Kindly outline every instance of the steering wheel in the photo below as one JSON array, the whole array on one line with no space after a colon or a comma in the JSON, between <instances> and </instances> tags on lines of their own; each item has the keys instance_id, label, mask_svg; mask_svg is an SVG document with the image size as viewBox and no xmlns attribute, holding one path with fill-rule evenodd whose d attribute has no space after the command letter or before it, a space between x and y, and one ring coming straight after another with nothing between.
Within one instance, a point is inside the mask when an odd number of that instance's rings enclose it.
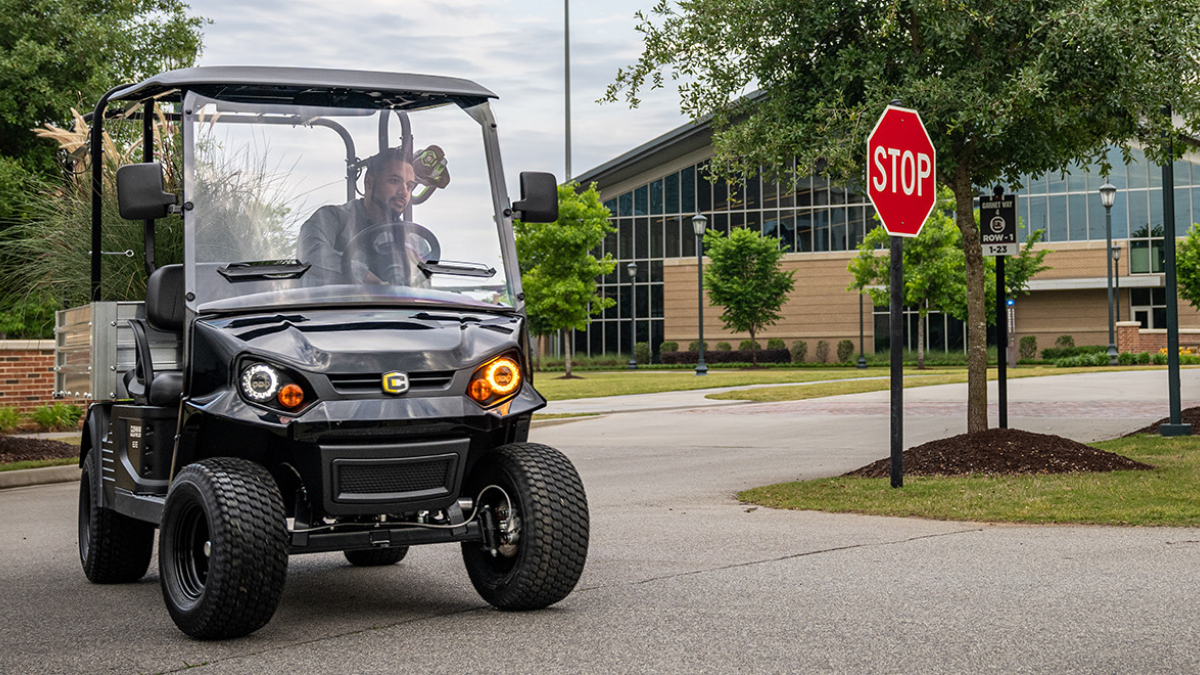
<instances>
[{"instance_id":1,"label":"steering wheel","mask_svg":"<svg viewBox=\"0 0 1200 675\"><path fill-rule=\"evenodd\" d=\"M431 231L423 226L409 221L394 221L370 226L351 237L345 246L342 258L342 270L345 278L353 283L360 283L364 281L361 269L363 265L385 283L407 285L413 277L413 271L409 268L413 261L409 254L410 250L421 261L436 261L440 259L440 245ZM355 273L356 266L360 268L359 273Z\"/></svg>"}]
</instances>

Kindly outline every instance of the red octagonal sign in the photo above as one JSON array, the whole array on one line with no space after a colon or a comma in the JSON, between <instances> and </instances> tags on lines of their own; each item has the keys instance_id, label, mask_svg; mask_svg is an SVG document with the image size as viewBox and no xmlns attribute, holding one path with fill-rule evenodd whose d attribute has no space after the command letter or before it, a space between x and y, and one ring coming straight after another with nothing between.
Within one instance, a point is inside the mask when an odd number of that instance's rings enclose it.
<instances>
[{"instance_id":1,"label":"red octagonal sign","mask_svg":"<svg viewBox=\"0 0 1200 675\"><path fill-rule=\"evenodd\" d=\"M934 147L916 110L888 106L868 138L867 176L868 194L888 234L894 236L917 236L936 203L935 176L936 168Z\"/></svg>"}]
</instances>

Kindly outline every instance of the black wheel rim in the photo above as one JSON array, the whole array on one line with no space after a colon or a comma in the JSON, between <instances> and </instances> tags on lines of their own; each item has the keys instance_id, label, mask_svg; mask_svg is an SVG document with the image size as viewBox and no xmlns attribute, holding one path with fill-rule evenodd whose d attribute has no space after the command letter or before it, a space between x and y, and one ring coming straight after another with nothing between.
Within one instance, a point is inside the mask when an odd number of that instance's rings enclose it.
<instances>
[{"instance_id":1,"label":"black wheel rim","mask_svg":"<svg viewBox=\"0 0 1200 675\"><path fill-rule=\"evenodd\" d=\"M197 601L203 594L208 577L211 542L208 520L202 508L194 503L185 506L178 515L176 527L173 534L173 557L172 562L179 591L186 600Z\"/></svg>"}]
</instances>

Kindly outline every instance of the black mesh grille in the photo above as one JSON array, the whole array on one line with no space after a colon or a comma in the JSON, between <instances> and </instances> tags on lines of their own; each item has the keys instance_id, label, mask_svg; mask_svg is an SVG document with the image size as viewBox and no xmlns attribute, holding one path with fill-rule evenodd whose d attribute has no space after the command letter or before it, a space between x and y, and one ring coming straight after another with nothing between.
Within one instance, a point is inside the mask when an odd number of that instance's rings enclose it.
<instances>
[{"instance_id":1,"label":"black mesh grille","mask_svg":"<svg viewBox=\"0 0 1200 675\"><path fill-rule=\"evenodd\" d=\"M394 495L448 489L452 478L450 474L454 458L437 458L423 461L409 461L401 463L374 463L364 464L347 462L339 467L337 492L339 496L354 495Z\"/></svg>"},{"instance_id":2,"label":"black mesh grille","mask_svg":"<svg viewBox=\"0 0 1200 675\"><path fill-rule=\"evenodd\" d=\"M367 373L343 374L331 373L328 376L330 383L336 392L343 395L382 395L382 373ZM410 390L439 390L448 387L452 382L455 372L451 371L408 372Z\"/></svg>"}]
</instances>

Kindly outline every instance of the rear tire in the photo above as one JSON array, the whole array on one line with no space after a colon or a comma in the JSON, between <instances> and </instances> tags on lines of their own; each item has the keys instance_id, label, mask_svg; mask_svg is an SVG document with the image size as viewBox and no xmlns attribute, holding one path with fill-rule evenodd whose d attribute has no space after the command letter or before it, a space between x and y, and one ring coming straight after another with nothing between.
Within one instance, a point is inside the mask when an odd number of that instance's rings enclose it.
<instances>
[{"instance_id":1,"label":"rear tire","mask_svg":"<svg viewBox=\"0 0 1200 675\"><path fill-rule=\"evenodd\" d=\"M351 565L362 567L371 567L392 565L401 561L407 554L409 546L387 548L344 551L344 556Z\"/></svg>"},{"instance_id":2,"label":"rear tire","mask_svg":"<svg viewBox=\"0 0 1200 675\"><path fill-rule=\"evenodd\" d=\"M242 637L262 627L271 619L281 597L287 572L286 524L282 497L273 476L263 467L247 460L217 457L186 466L173 481L163 510L159 549L159 567L164 600L174 622L185 633L200 640Z\"/></svg>"},{"instance_id":3,"label":"rear tire","mask_svg":"<svg viewBox=\"0 0 1200 675\"><path fill-rule=\"evenodd\" d=\"M488 486L500 486L509 499L493 488L482 493L479 506L488 505L495 514L506 508L510 499L517 519L505 518L517 527L515 543L500 547L495 557L481 542L462 543L464 563L473 585L484 600L501 610L528 610L544 608L565 598L575 587L583 571L589 542L589 514L583 485L571 462L557 449L538 444L522 443L503 446L483 456L472 470L464 494L474 497Z\"/></svg>"},{"instance_id":4,"label":"rear tire","mask_svg":"<svg viewBox=\"0 0 1200 675\"><path fill-rule=\"evenodd\" d=\"M86 577L93 583L107 584L136 582L144 576L150 564L154 541L154 524L138 521L101 505L101 490L100 449L92 449L84 460L80 483L78 517L78 539L80 559Z\"/></svg>"}]
</instances>

